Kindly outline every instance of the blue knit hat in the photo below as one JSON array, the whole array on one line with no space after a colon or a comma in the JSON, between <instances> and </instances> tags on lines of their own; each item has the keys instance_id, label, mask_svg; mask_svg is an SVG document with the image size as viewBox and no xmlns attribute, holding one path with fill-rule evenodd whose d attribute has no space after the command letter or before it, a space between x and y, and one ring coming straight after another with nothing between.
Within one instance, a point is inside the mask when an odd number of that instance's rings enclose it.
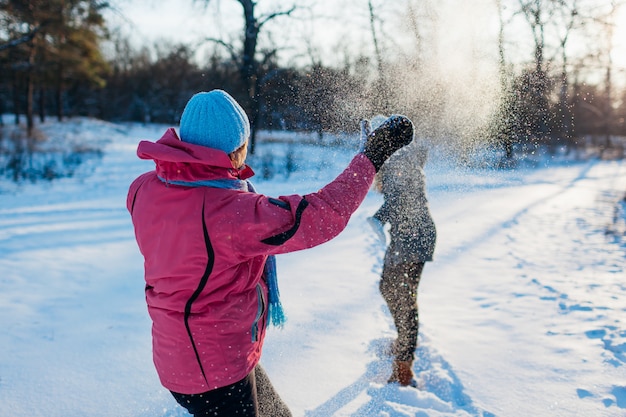
<instances>
[{"instance_id":1,"label":"blue knit hat","mask_svg":"<svg viewBox=\"0 0 626 417\"><path fill-rule=\"evenodd\" d=\"M209 92L201 92L194 95L187 103L180 120L180 137L182 141L189 143L222 150L228 154L242 146L248 139L250 135L250 127L249 120L245 112L237 102L227 93L221 90L213 90Z\"/></svg>"}]
</instances>

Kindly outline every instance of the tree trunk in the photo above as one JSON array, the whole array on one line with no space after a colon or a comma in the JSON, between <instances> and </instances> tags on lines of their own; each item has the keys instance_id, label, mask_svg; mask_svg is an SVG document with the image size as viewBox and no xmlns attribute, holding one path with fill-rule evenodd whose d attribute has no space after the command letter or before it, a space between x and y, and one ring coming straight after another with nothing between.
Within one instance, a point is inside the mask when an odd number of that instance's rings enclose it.
<instances>
[{"instance_id":1,"label":"tree trunk","mask_svg":"<svg viewBox=\"0 0 626 417\"><path fill-rule=\"evenodd\" d=\"M374 99L378 102L380 102L379 107L381 112L386 115L391 112L389 100L389 94L386 77L384 70L383 61L378 42L378 39L375 26L375 16L372 1L368 0L368 4L370 20L370 28L376 57L379 81L379 87L375 93Z\"/></svg>"},{"instance_id":2,"label":"tree trunk","mask_svg":"<svg viewBox=\"0 0 626 417\"><path fill-rule=\"evenodd\" d=\"M605 26L607 42L606 43L606 49L607 59L605 73L605 103L603 111L604 115L603 125L607 147L610 146L610 139L612 132L613 111L612 104L612 97L613 93L612 78L614 34L615 15L617 11L618 5L614 0L611 3L612 8L607 20L609 20Z\"/></svg>"},{"instance_id":3,"label":"tree trunk","mask_svg":"<svg viewBox=\"0 0 626 417\"><path fill-rule=\"evenodd\" d=\"M14 74L13 81L13 105L15 118L14 119L15 126L19 125L20 107L20 91L19 93L20 86L19 79L19 75L18 71L14 71L13 76Z\"/></svg>"},{"instance_id":4,"label":"tree trunk","mask_svg":"<svg viewBox=\"0 0 626 417\"><path fill-rule=\"evenodd\" d=\"M39 115L40 123L44 123L45 121L45 90L42 86L39 89L39 105L38 103Z\"/></svg>"},{"instance_id":5,"label":"tree trunk","mask_svg":"<svg viewBox=\"0 0 626 417\"><path fill-rule=\"evenodd\" d=\"M26 97L26 114L27 130L27 134L30 138L33 132L34 126L34 114L33 109L34 89L34 85L32 73L31 74L30 70L27 76Z\"/></svg>"},{"instance_id":6,"label":"tree trunk","mask_svg":"<svg viewBox=\"0 0 626 417\"><path fill-rule=\"evenodd\" d=\"M245 27L245 32L243 46L243 52L241 70L241 75L247 90L251 115L251 135L248 147L250 154L254 154L255 147L256 133L258 126L260 107L257 87L258 87L257 63L255 58L259 29L259 23L254 14L255 2L251 0L238 0L242 6L244 11Z\"/></svg>"},{"instance_id":7,"label":"tree trunk","mask_svg":"<svg viewBox=\"0 0 626 417\"><path fill-rule=\"evenodd\" d=\"M34 127L34 113L33 109L34 91L34 72L35 52L35 48L31 43L31 48L29 54L27 74L26 97L26 111L27 131L28 137L32 136L33 131Z\"/></svg>"},{"instance_id":8,"label":"tree trunk","mask_svg":"<svg viewBox=\"0 0 626 417\"><path fill-rule=\"evenodd\" d=\"M506 59L505 55L504 36L505 23L503 17L502 0L496 0L496 5L498 12L499 23L498 42L498 68L500 87L500 92L501 96L500 101L501 110L506 108L505 102L506 104L509 99L509 81L507 77ZM511 161L513 157L513 146L511 134L508 130L499 134L499 141L505 149L505 156L507 161ZM505 115L501 114L502 118Z\"/></svg>"},{"instance_id":9,"label":"tree trunk","mask_svg":"<svg viewBox=\"0 0 626 417\"><path fill-rule=\"evenodd\" d=\"M61 65L57 68L55 87L55 100L56 104L57 116L58 121L62 121L64 116L63 109L62 95L63 91L63 83L62 79L63 69Z\"/></svg>"},{"instance_id":10,"label":"tree trunk","mask_svg":"<svg viewBox=\"0 0 626 417\"><path fill-rule=\"evenodd\" d=\"M421 72L423 65L423 41L418 22L417 12L413 6L413 2L409 2L408 7L408 14L411 29L415 38L416 52L416 56L417 56L415 64L417 70Z\"/></svg>"},{"instance_id":11,"label":"tree trunk","mask_svg":"<svg viewBox=\"0 0 626 417\"><path fill-rule=\"evenodd\" d=\"M501 93L504 94L506 93L508 86L506 75L506 63L504 41L504 25L505 27L504 19L502 13L502 0L496 0L496 4L498 11L499 21L498 44L498 68L500 80L500 85Z\"/></svg>"},{"instance_id":12,"label":"tree trunk","mask_svg":"<svg viewBox=\"0 0 626 417\"><path fill-rule=\"evenodd\" d=\"M63 107L63 102L62 97L63 91L61 86L57 84L56 92L55 97L56 95L57 116L58 121L62 121L64 116Z\"/></svg>"}]
</instances>

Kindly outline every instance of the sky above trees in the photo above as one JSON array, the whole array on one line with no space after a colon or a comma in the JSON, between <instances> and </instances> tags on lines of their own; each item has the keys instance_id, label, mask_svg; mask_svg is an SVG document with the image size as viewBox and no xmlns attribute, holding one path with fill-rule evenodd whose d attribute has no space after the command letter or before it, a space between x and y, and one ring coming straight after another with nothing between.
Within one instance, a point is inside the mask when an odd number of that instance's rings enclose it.
<instances>
[{"instance_id":1,"label":"sky above trees","mask_svg":"<svg viewBox=\"0 0 626 417\"><path fill-rule=\"evenodd\" d=\"M338 107L323 105L323 113L351 117L366 110L388 113L390 103L424 122L423 131L434 137L458 135L469 140L487 135L482 130L493 122L519 120L520 136L570 136L574 119L579 127L583 116L596 120L590 130L624 131L626 68L625 0L471 0L464 2L449 0L121 0L110 0L106 15L106 35L98 45L112 70L107 83L111 97L120 98L113 90L134 78L125 114L149 115L155 121L161 113L148 104L154 101L175 110L197 88L230 88L238 92L253 116L261 111L261 101L269 110L265 115L277 113L279 108L293 106L293 99L304 99L309 110L320 103L321 92ZM6 67L16 74L3 80L8 91L37 90L42 119L52 92L50 83L39 76L50 67L46 54L38 54L37 67L8 65L16 59L5 55ZM96 98L87 99L86 89L73 78L56 90L81 94L103 118L105 95L89 90ZM1 40L8 45L26 35L14 10L7 8L6 21L15 23ZM23 106L17 94L6 94L3 105L18 110ZM57 93L57 109L80 101ZM22 53L24 63L28 52L37 51L25 43L11 53ZM516 137L507 125L498 130L498 137ZM35 93L28 93L25 108L32 109ZM42 35L36 40L46 47L50 38ZM176 120L176 110L168 111L168 120ZM38 21L24 17L23 22L34 26ZM280 113L281 127L288 115ZM158 81L155 74L166 76ZM250 12L245 20L242 11Z\"/></svg>"},{"instance_id":2,"label":"sky above trees","mask_svg":"<svg viewBox=\"0 0 626 417\"><path fill-rule=\"evenodd\" d=\"M285 45L279 56L289 63L297 62L306 65L310 63L310 55L314 55L326 65L342 62L347 52L368 56L373 54L367 4L367 0L304 0L295 2L300 10L296 17L277 20L266 28L269 36L265 41ZM115 21L139 45L149 45L159 42L202 44L201 39L208 37L223 37L227 41L238 35L242 26L241 7L235 0L211 0L207 6L201 0L113 0ZM439 61L445 66L459 70L467 69L469 60L479 61L486 65L494 65L497 58L497 40L498 24L495 0L473 0L469 2L444 0L431 2L430 10L420 23L426 36L424 42L431 43ZM403 15L396 13L405 6L406 1L392 2L374 0L382 35L383 49L389 56L400 50L407 50L414 41ZM510 46L508 54L513 61L525 61L532 53L532 42L523 24L511 22L507 41ZM626 78L626 4L618 10L614 37L615 49L613 56L616 67L621 69ZM265 0L257 2L259 11L272 11L292 4L284 1ZM604 0L598 3L610 3Z\"/></svg>"}]
</instances>

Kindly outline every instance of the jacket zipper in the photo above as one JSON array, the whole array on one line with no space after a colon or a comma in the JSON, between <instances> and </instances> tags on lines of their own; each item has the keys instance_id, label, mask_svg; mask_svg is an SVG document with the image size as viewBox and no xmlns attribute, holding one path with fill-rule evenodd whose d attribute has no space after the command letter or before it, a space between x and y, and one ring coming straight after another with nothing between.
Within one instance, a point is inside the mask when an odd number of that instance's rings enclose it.
<instances>
[{"instance_id":1,"label":"jacket zipper","mask_svg":"<svg viewBox=\"0 0 626 417\"><path fill-rule=\"evenodd\" d=\"M265 309L265 300L263 294L263 290L260 283L256 287L258 303L257 313L253 322L251 330L252 342L257 342L259 339L259 322L263 316Z\"/></svg>"}]
</instances>

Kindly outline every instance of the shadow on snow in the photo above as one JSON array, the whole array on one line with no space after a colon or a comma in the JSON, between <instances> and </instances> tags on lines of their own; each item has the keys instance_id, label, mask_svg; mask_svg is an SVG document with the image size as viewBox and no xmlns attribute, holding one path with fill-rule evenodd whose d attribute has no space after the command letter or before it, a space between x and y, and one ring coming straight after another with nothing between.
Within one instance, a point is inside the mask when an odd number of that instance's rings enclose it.
<instances>
[{"instance_id":1,"label":"shadow on snow","mask_svg":"<svg viewBox=\"0 0 626 417\"><path fill-rule=\"evenodd\" d=\"M392 357L386 353L393 339L381 338L371 341L368 351L373 355L373 360L367 364L365 373L350 385L344 388L317 408L306 413L306 417L330 417L350 404L364 393L370 398L350 415L354 417L386 416L390 417L429 416L435 412L439 415L493 417L493 414L479 409L473 405L471 398L465 393L463 385L450 366L442 357L433 352L420 334L421 343L416 352L416 359L413 369L417 379L420 383L420 388L402 387L396 384L388 384L387 380L391 372Z\"/></svg>"}]
</instances>

